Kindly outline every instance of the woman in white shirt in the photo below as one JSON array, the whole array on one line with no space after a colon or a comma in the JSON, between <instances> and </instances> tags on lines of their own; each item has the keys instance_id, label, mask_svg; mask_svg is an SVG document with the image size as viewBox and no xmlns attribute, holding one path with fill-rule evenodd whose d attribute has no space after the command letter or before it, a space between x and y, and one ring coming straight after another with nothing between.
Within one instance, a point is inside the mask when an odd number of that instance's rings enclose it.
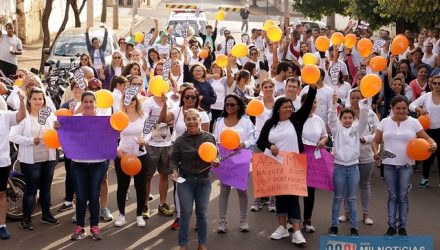
<instances>
[{"instance_id":1,"label":"woman in white shirt","mask_svg":"<svg viewBox=\"0 0 440 250\"><path fill-rule=\"evenodd\" d=\"M103 88L106 89L110 89L111 91L111 80L116 76L120 76L124 67L124 62L122 57L122 53L119 51L115 51L112 55L112 59L110 64L104 67L104 75L105 75L104 79L100 79L103 81Z\"/></svg>"},{"instance_id":2,"label":"woman in white shirt","mask_svg":"<svg viewBox=\"0 0 440 250\"><path fill-rule=\"evenodd\" d=\"M245 106L243 100L238 96L234 94L226 95L224 108L221 117L217 120L213 134L217 141L219 141L222 131L227 128L235 129L240 136L240 144L238 149L245 148L249 148L255 144L255 128L251 121L245 114ZM224 233L227 231L226 224L226 215L228 206L228 202L231 186L221 183L219 201L219 208L220 218L217 232ZM237 189L239 199L240 215L240 232L247 232L251 230L246 220L247 218L248 197L247 192Z\"/></svg>"},{"instance_id":3,"label":"woman in white shirt","mask_svg":"<svg viewBox=\"0 0 440 250\"><path fill-rule=\"evenodd\" d=\"M113 107L113 112L117 112L120 110L121 100L129 82L128 79L122 76L116 76L112 78L111 82L110 91L112 91L113 97L113 102L112 109Z\"/></svg>"},{"instance_id":4,"label":"woman in white shirt","mask_svg":"<svg viewBox=\"0 0 440 250\"><path fill-rule=\"evenodd\" d=\"M148 155L145 147L146 141L144 140L143 133L144 124L147 117L143 112L141 104L138 98L135 95L128 106L122 105L122 111L128 115L129 121L128 127L121 131L120 136L120 140L118 148L117 158L115 160L115 170L117 178L117 203L119 211L119 216L115 221L114 225L118 227L124 225L126 221L125 216L125 204L127 192L130 184L131 177L123 172L121 166L121 160L124 155L128 154L137 156L141 163L141 169L139 173L133 177L136 191L137 208L136 209L136 218L137 226L141 227L145 227L146 224L142 216L142 211L144 207L146 198L146 183L148 176L152 177L155 171L154 166L149 165ZM126 98L124 94L122 98Z\"/></svg>"},{"instance_id":5,"label":"woman in white shirt","mask_svg":"<svg viewBox=\"0 0 440 250\"><path fill-rule=\"evenodd\" d=\"M440 142L440 76L436 74L431 80L430 87L431 85L432 92L425 93L410 104L409 109L422 115L423 114L429 116L430 122L430 127L426 132L438 145ZM433 164L436 156L437 156L438 166L440 170L440 150L437 150L436 154L432 154L431 157L424 161L423 162L423 177L420 182L419 187L424 188L429 187L429 177L431 165Z\"/></svg>"},{"instance_id":6,"label":"woman in white shirt","mask_svg":"<svg viewBox=\"0 0 440 250\"><path fill-rule=\"evenodd\" d=\"M433 53L433 43L429 42L425 45L425 47L426 51L424 53L422 58L422 62L432 67L433 68L435 68L436 64L436 60L438 56L438 55Z\"/></svg>"},{"instance_id":7,"label":"woman in white shirt","mask_svg":"<svg viewBox=\"0 0 440 250\"><path fill-rule=\"evenodd\" d=\"M431 145L429 149L432 153L437 150L437 145L433 139L429 137L417 120L408 115L409 102L404 96L396 96L391 100L392 115L382 120L379 124L373 140L372 147L375 159L379 161L379 145L383 140L383 150L391 153L396 156L392 158L383 158L382 162L384 165L384 175L388 193L388 229L385 235L392 237L397 233L401 236L406 236L407 219L409 207L409 202L408 195L413 169L415 161L408 156L407 151L408 143L415 138L421 138L429 141Z\"/></svg>"},{"instance_id":8,"label":"woman in white shirt","mask_svg":"<svg viewBox=\"0 0 440 250\"><path fill-rule=\"evenodd\" d=\"M214 128L214 124L217 119L221 116L223 110L226 94L227 96L227 89L229 85L232 85L233 81L233 76L227 70L227 76L224 76L225 72L214 62L211 67L211 77L208 81L211 85L217 97L216 101L211 107L211 113L210 132L212 132Z\"/></svg>"},{"instance_id":9,"label":"woman in white shirt","mask_svg":"<svg viewBox=\"0 0 440 250\"><path fill-rule=\"evenodd\" d=\"M48 148L43 142L42 138L44 133L48 130L53 128L56 118L53 113L49 113L45 120L39 119L39 112L46 104L46 97L43 91L38 88L33 88L30 92L27 98L27 110L30 114L19 125L12 128L10 134L10 141L19 145L18 159L20 162L21 171L25 175L26 185L26 189L23 198L23 218L21 222L21 227L26 231L34 230L31 220L31 216L33 211L37 190L39 189L41 209L42 209L42 216L41 221L51 225L56 225L60 222L50 213L51 192L51 188L56 162L56 150Z\"/></svg>"}]
</instances>

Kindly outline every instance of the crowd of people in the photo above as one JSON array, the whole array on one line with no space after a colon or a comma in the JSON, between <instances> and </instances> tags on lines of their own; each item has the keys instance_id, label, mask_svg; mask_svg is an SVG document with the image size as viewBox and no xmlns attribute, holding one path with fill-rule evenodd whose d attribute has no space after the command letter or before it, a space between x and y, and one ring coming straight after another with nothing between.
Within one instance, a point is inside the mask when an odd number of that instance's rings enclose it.
<instances>
[{"instance_id":1,"label":"crowd of people","mask_svg":"<svg viewBox=\"0 0 440 250\"><path fill-rule=\"evenodd\" d=\"M331 37L336 30L331 27L319 28L290 23L287 17L279 25L283 33L280 42L270 41L262 27L234 38L228 28L217 31L218 21L198 37L190 27L187 37L179 45L171 25L160 31L156 19L151 30L143 33L143 40L119 38L119 49L112 54L111 62L105 62L106 36L103 41L86 36L87 53L81 55L79 68L84 72L85 89L73 78L64 94L62 108L70 109L76 116L108 116L117 111L127 113L130 125L120 133L117 158L89 160L65 159L65 201L57 211L77 210L72 219L76 224L71 239L79 240L85 237L85 215L88 206L90 213L90 236L96 240L102 239L99 220L113 221L117 228L127 223L125 204L131 177L121 170L121 158L126 154L134 154L141 161L141 171L133 177L136 194L136 224L143 228L150 215L149 201L153 174L159 172L159 214L171 217L174 213L167 196L169 177L173 181L176 218L170 227L179 231L178 242L181 249L187 249L190 221L194 202L197 222L199 249L206 249L208 208L211 186L210 168L219 166L219 158L207 163L198 156L198 147L205 142L218 143L223 129L234 128L240 136L239 149L268 150L275 156L282 152L304 153L304 146L328 149L334 156L334 196L328 234L338 236L339 222L350 221L351 236L358 236L357 188L361 189L362 223L372 226L374 213L370 213L369 204L371 197L370 179L375 166L380 166L388 193L388 223L387 236L406 235L409 202L408 197L410 179L415 168L415 161L407 155L407 145L414 137L429 140L431 157L423 162L423 176L418 187L425 188L430 185L430 168L440 153L436 146L440 141L440 38L438 29L404 32L411 45L403 54L393 56L389 47L393 38L388 30L379 30L379 38L373 38L371 29L354 25L351 21L342 33L372 40L375 46L370 56L362 57L355 47L332 44L327 51L319 51L314 44L319 36ZM45 87L37 76L24 69L17 68L16 54L21 53L21 44L14 34L13 25L6 25L7 33L0 34L0 47L14 50L0 50L0 68L5 75L22 79L22 85L9 90L0 82L1 94L8 94L7 103L0 112L0 131L11 131L0 135L0 235L2 239L10 238L6 226L6 187L10 169L9 140L19 146L18 160L26 180L21 228L33 231L32 214L38 189L42 213L41 222L53 225L60 223L51 213L51 186L55 165L55 150L44 145L40 136L47 130L61 127L52 112L44 126L38 125L38 111L46 105L54 111L54 105L45 93ZM276 212L279 225L271 235L274 240L290 237L289 229L293 230L292 243L302 245L307 243L302 232L311 233L317 231L312 223L315 187L307 187L309 197L304 197L304 210L301 216L299 196L291 195L257 198L249 205L249 191L237 189L239 200L239 231L248 232L252 229L247 219L248 211L258 212L267 203L270 211ZM217 232L226 234L229 195L232 187L222 182L220 188L219 211L208 211L219 216ZM306 85L302 79L303 55L312 52L320 69L317 83ZM117 179L117 202L118 216L114 219L107 202L108 191L107 172L113 162ZM366 74L376 74L383 80L382 90L372 98L364 98L359 84ZM149 90L149 80L166 72L171 91L161 96L153 96ZM108 109L97 108L95 91L107 89L113 92L113 106ZM255 98L264 104L264 112L255 118L246 114L246 105ZM387 69L374 72L369 64L374 55L387 58ZM231 52L232 45L246 43L248 54L238 59ZM429 115L430 127L425 131L416 119L418 115ZM127 106L123 101L130 86L136 86L137 93ZM247 31L249 13L247 7L241 18ZM225 67L215 59L225 54L229 61ZM392 152L393 157L384 158L380 151ZM146 132L144 127L146 121L153 123ZM171 62L169 70L165 66L167 61ZM340 212L341 203L345 210Z\"/></svg>"}]
</instances>

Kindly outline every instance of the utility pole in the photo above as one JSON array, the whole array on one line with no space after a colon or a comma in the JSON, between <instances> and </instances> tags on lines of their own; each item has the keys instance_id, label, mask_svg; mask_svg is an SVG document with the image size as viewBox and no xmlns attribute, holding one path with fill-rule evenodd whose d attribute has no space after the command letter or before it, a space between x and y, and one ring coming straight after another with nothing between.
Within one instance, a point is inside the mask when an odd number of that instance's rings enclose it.
<instances>
[{"instance_id":1,"label":"utility pole","mask_svg":"<svg viewBox=\"0 0 440 250\"><path fill-rule=\"evenodd\" d=\"M92 0L88 0L87 3L87 26L89 27L93 27L93 23L94 15L93 11L94 5L94 1Z\"/></svg>"},{"instance_id":2,"label":"utility pole","mask_svg":"<svg viewBox=\"0 0 440 250\"><path fill-rule=\"evenodd\" d=\"M133 0L133 2L132 13L133 17L137 15L138 14L139 0Z\"/></svg>"},{"instance_id":3,"label":"utility pole","mask_svg":"<svg viewBox=\"0 0 440 250\"><path fill-rule=\"evenodd\" d=\"M113 21L113 29L115 30L119 29L119 7L118 0L113 0L113 15L112 13Z\"/></svg>"}]
</instances>

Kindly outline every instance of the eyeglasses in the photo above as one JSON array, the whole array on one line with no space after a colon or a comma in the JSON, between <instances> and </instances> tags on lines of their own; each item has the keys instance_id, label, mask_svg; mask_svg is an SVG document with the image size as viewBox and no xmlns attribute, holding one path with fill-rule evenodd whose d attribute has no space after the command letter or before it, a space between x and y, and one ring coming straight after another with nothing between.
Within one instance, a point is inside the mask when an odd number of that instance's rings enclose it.
<instances>
[{"instance_id":1,"label":"eyeglasses","mask_svg":"<svg viewBox=\"0 0 440 250\"><path fill-rule=\"evenodd\" d=\"M433 86L438 85L440 86L440 81L433 81L432 84Z\"/></svg>"},{"instance_id":2,"label":"eyeglasses","mask_svg":"<svg viewBox=\"0 0 440 250\"><path fill-rule=\"evenodd\" d=\"M121 57L113 57L113 59L121 59Z\"/></svg>"},{"instance_id":3,"label":"eyeglasses","mask_svg":"<svg viewBox=\"0 0 440 250\"><path fill-rule=\"evenodd\" d=\"M251 56L258 55L258 53L254 52L255 53L250 53Z\"/></svg>"},{"instance_id":4,"label":"eyeglasses","mask_svg":"<svg viewBox=\"0 0 440 250\"><path fill-rule=\"evenodd\" d=\"M194 100L198 97L196 96L184 96L184 99L187 100L191 99Z\"/></svg>"},{"instance_id":5,"label":"eyeglasses","mask_svg":"<svg viewBox=\"0 0 440 250\"><path fill-rule=\"evenodd\" d=\"M234 108L238 105L234 103L226 103L225 105L228 109L228 107L230 108Z\"/></svg>"}]
</instances>

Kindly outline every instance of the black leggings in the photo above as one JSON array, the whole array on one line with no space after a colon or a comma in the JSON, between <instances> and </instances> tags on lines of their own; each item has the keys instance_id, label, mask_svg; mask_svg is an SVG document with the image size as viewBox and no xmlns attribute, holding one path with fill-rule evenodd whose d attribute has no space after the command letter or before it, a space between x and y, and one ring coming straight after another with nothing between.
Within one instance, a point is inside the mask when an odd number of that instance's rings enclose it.
<instances>
[{"instance_id":1,"label":"black leggings","mask_svg":"<svg viewBox=\"0 0 440 250\"><path fill-rule=\"evenodd\" d=\"M214 124L216 121L221 115L223 111L221 110L211 109L211 113L212 117L211 118L209 132L212 133L213 133L214 129Z\"/></svg>"},{"instance_id":2,"label":"black leggings","mask_svg":"<svg viewBox=\"0 0 440 250\"><path fill-rule=\"evenodd\" d=\"M309 222L311 219L314 206L315 196L315 188L307 186L308 196L303 198L304 204L304 214L303 216L304 222Z\"/></svg>"},{"instance_id":3,"label":"black leggings","mask_svg":"<svg viewBox=\"0 0 440 250\"><path fill-rule=\"evenodd\" d=\"M275 196L276 202L276 212L278 216L287 215L288 218L291 223L300 223L301 221L301 217L299 201L299 197L294 195L282 195L278 196Z\"/></svg>"},{"instance_id":4,"label":"black leggings","mask_svg":"<svg viewBox=\"0 0 440 250\"><path fill-rule=\"evenodd\" d=\"M144 207L146 196L146 190L147 168L147 154L144 155L138 157L142 164L141 170L138 174L134 176L134 184L136 191L137 206L136 213L137 217L142 215L142 210ZM131 176L126 175L121 168L121 163L119 158L115 158L115 169L117 177L117 203L120 214L125 215L125 209L126 195L130 184Z\"/></svg>"},{"instance_id":5,"label":"black leggings","mask_svg":"<svg viewBox=\"0 0 440 250\"><path fill-rule=\"evenodd\" d=\"M428 179L429 179L431 165L433 164L436 156L437 156L437 166L439 170L439 175L440 173L440 151L438 148L437 151L430 156L427 160L423 161L423 178ZM430 129L426 131L429 136L438 144L436 145L440 145L440 128L436 129Z\"/></svg>"}]
</instances>

